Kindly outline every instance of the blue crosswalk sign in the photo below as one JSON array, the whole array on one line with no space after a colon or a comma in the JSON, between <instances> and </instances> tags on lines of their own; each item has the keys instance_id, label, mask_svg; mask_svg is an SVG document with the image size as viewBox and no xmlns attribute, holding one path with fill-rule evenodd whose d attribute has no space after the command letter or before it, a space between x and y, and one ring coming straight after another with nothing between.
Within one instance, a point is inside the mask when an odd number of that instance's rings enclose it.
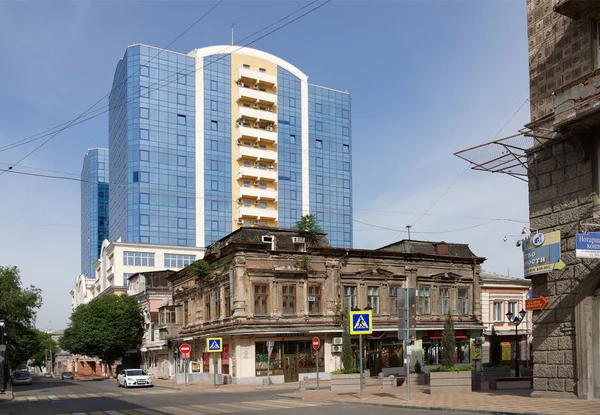
<instances>
[{"instance_id":1,"label":"blue crosswalk sign","mask_svg":"<svg viewBox=\"0 0 600 415\"><path fill-rule=\"evenodd\" d=\"M350 311L350 335L359 334L372 334L372 310L366 311Z\"/></svg>"},{"instance_id":2,"label":"blue crosswalk sign","mask_svg":"<svg viewBox=\"0 0 600 415\"><path fill-rule=\"evenodd\" d=\"M206 342L206 348L207 352L222 352L222 338L207 338Z\"/></svg>"}]
</instances>

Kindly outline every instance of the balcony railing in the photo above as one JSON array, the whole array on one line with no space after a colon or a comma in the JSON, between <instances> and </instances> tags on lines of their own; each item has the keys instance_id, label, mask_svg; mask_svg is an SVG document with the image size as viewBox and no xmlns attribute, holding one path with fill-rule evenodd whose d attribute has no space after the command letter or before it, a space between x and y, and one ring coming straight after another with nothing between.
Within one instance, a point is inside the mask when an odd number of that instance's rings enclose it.
<instances>
[{"instance_id":1,"label":"balcony railing","mask_svg":"<svg viewBox=\"0 0 600 415\"><path fill-rule=\"evenodd\" d=\"M237 209L238 218L246 217L262 219L267 220L277 219L278 215L278 211L274 208L270 209L268 208L264 209L255 207L246 207L242 206Z\"/></svg>"},{"instance_id":2,"label":"balcony railing","mask_svg":"<svg viewBox=\"0 0 600 415\"><path fill-rule=\"evenodd\" d=\"M252 87L239 87L238 90L237 99L240 100L241 99L264 104L269 106L277 104L277 94L259 90ZM255 87L258 88L258 86Z\"/></svg>"},{"instance_id":3,"label":"balcony railing","mask_svg":"<svg viewBox=\"0 0 600 415\"><path fill-rule=\"evenodd\" d=\"M278 82L276 76L267 74L268 73L253 70L246 68L238 68L238 81L252 84L256 82L263 83L267 85L274 85Z\"/></svg>"},{"instance_id":4,"label":"balcony railing","mask_svg":"<svg viewBox=\"0 0 600 415\"><path fill-rule=\"evenodd\" d=\"M261 149L257 147L253 147L239 146L237 152L237 159L244 158L255 160L259 160L263 161L267 163L274 163L277 159L277 152L273 150L265 149Z\"/></svg>"},{"instance_id":5,"label":"balcony railing","mask_svg":"<svg viewBox=\"0 0 600 415\"><path fill-rule=\"evenodd\" d=\"M278 195L278 191L274 189L262 189L255 187L242 187L239 189L238 196L240 198L256 198L260 200L276 200Z\"/></svg>"},{"instance_id":6,"label":"balcony railing","mask_svg":"<svg viewBox=\"0 0 600 415\"><path fill-rule=\"evenodd\" d=\"M277 142L277 132L267 130L258 128L247 127L243 126L238 126L238 139L258 140L262 142L269 143L273 143Z\"/></svg>"},{"instance_id":7,"label":"balcony railing","mask_svg":"<svg viewBox=\"0 0 600 415\"><path fill-rule=\"evenodd\" d=\"M260 180L273 181L277 180L277 172L273 170L265 170L257 168L249 167L239 167L237 171L237 178L240 179Z\"/></svg>"},{"instance_id":8,"label":"balcony railing","mask_svg":"<svg viewBox=\"0 0 600 415\"><path fill-rule=\"evenodd\" d=\"M273 123L277 123L277 116L276 112L258 109L250 107L240 106L238 109L238 118L243 117L249 120L263 121L267 121Z\"/></svg>"}]
</instances>

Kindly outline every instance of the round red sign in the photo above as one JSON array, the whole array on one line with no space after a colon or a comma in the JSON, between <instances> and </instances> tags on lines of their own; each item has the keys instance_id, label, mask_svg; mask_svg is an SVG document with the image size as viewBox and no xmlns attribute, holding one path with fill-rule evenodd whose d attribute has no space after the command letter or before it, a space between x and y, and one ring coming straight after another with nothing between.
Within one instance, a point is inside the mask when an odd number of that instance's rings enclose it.
<instances>
[{"instance_id":1,"label":"round red sign","mask_svg":"<svg viewBox=\"0 0 600 415\"><path fill-rule=\"evenodd\" d=\"M181 353L186 354L190 353L191 349L191 347L189 344L185 343L181 345L180 345L179 349Z\"/></svg>"},{"instance_id":2,"label":"round red sign","mask_svg":"<svg viewBox=\"0 0 600 415\"><path fill-rule=\"evenodd\" d=\"M320 339L318 337L314 337L312 341L312 345L314 350L318 350L320 346Z\"/></svg>"}]
</instances>

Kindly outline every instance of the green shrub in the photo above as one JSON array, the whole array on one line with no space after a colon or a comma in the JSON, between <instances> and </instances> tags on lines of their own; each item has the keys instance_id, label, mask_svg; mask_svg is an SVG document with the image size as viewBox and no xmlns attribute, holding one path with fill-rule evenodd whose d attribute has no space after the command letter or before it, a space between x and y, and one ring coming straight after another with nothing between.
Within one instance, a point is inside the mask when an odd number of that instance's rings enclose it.
<instances>
[{"instance_id":1,"label":"green shrub","mask_svg":"<svg viewBox=\"0 0 600 415\"><path fill-rule=\"evenodd\" d=\"M357 368L352 368L348 369L344 369L333 371L331 373L332 375L347 374L356 374L360 373L360 370Z\"/></svg>"},{"instance_id":2,"label":"green shrub","mask_svg":"<svg viewBox=\"0 0 600 415\"><path fill-rule=\"evenodd\" d=\"M423 373L422 370L420 362L417 360L414 365L414 371L416 374L420 374Z\"/></svg>"}]
</instances>

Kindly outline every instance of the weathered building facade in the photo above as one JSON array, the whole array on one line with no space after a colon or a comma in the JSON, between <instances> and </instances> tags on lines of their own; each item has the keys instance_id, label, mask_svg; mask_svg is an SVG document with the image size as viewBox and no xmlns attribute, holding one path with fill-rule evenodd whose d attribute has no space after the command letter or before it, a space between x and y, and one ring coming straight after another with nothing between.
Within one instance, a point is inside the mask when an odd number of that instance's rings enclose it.
<instances>
[{"instance_id":1,"label":"weathered building facade","mask_svg":"<svg viewBox=\"0 0 600 415\"><path fill-rule=\"evenodd\" d=\"M562 260L566 265L563 269L531 277L533 297L544 296L550 301L546 309L533 312L533 333L534 395L591 398L600 398L600 269L598 260L576 257L576 233L599 230L598 207L600 191L599 163L600 147L600 110L599 103L600 69L599 36L600 2L564 0L527 0L530 80L531 122L528 126L536 140L534 147L528 152L530 223L531 230L544 233L560 229L561 236Z\"/></svg>"},{"instance_id":2,"label":"weathered building facade","mask_svg":"<svg viewBox=\"0 0 600 415\"><path fill-rule=\"evenodd\" d=\"M161 328L175 328L171 340L173 349L183 342L191 344L192 376L210 379L216 365L218 374L228 374L235 383L261 383L269 368L272 382L296 381L303 376L316 377L316 359L311 347L312 337L319 337L321 341L318 357L322 379L341 366L341 347L336 339L342 336L342 311L353 307L373 309L373 334L365 337L364 362L371 373L402 373L405 354L403 342L398 340L397 311L400 289L406 287L417 288L419 309L417 339L413 348L413 357L425 365L437 365L441 351L441 333L446 315L450 311L454 317L457 341L457 358L460 363L470 364L472 339L482 335L480 293L480 266L484 259L474 255L466 245L412 241L404 241L376 250L366 250L331 248L324 235L315 235L315 240L291 230L255 227L239 229L207 248L205 259L170 276L173 287L173 324ZM206 338L222 336L224 345L222 354L208 353L205 348ZM267 341L274 341L273 352L268 356ZM356 343L354 356L358 361L358 348ZM195 265L210 263L210 268Z\"/></svg>"}]
</instances>

